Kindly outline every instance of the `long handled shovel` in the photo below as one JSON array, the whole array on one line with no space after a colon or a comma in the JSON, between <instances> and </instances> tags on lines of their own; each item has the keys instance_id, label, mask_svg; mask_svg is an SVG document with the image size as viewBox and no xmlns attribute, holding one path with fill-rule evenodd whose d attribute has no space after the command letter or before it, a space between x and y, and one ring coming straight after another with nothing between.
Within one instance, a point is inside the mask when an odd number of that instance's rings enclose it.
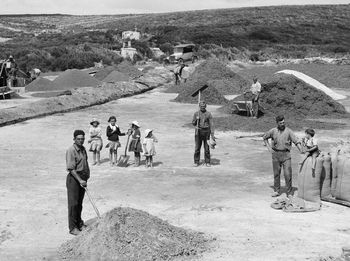
<instances>
[{"instance_id":1,"label":"long handled shovel","mask_svg":"<svg viewBox=\"0 0 350 261\"><path fill-rule=\"evenodd\" d=\"M130 135L128 135L128 137L127 142L125 147L125 151L124 155L121 155L118 161L117 166L122 167L127 167L128 165L128 161L130 157L131 156L127 155L127 148L129 143Z\"/></svg>"},{"instance_id":2,"label":"long handled shovel","mask_svg":"<svg viewBox=\"0 0 350 261\"><path fill-rule=\"evenodd\" d=\"M98 218L101 218L101 216L91 196L87 188L88 187L82 187L85 189L86 193L88 196L89 200L91 203L96 213Z\"/></svg>"}]
</instances>

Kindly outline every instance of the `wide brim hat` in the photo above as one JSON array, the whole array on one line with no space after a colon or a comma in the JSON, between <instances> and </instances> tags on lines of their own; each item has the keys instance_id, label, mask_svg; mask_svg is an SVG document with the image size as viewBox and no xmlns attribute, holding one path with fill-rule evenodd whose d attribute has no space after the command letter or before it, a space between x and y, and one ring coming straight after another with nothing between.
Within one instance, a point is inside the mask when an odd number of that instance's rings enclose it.
<instances>
[{"instance_id":1,"label":"wide brim hat","mask_svg":"<svg viewBox=\"0 0 350 261\"><path fill-rule=\"evenodd\" d=\"M91 126L94 122L97 122L99 124L101 123L95 118L93 118L90 123Z\"/></svg>"},{"instance_id":2,"label":"wide brim hat","mask_svg":"<svg viewBox=\"0 0 350 261\"><path fill-rule=\"evenodd\" d=\"M132 121L131 124L136 125L134 126L140 127L140 123L139 125L138 121Z\"/></svg>"},{"instance_id":3,"label":"wide brim hat","mask_svg":"<svg viewBox=\"0 0 350 261\"><path fill-rule=\"evenodd\" d=\"M152 129L147 129L143 132L145 132L145 136L146 138L149 134L149 133L153 131Z\"/></svg>"}]
</instances>

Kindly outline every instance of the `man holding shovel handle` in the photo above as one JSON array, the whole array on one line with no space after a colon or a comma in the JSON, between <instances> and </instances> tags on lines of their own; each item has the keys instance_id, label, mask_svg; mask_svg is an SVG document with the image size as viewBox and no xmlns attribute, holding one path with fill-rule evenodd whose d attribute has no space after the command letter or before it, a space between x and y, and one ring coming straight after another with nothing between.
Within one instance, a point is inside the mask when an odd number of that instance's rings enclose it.
<instances>
[{"instance_id":1,"label":"man holding shovel handle","mask_svg":"<svg viewBox=\"0 0 350 261\"><path fill-rule=\"evenodd\" d=\"M70 234L74 235L78 235L83 228L86 227L82 219L81 220L82 205L85 193L85 189L87 186L87 181L90 176L90 171L88 163L88 159L85 147L83 146L85 139L85 135L84 131L80 130L75 130L73 134L73 138L74 142L72 146L67 149L66 154L66 159L67 169L68 173L66 181L68 204L68 220L69 230Z\"/></svg>"}]
</instances>

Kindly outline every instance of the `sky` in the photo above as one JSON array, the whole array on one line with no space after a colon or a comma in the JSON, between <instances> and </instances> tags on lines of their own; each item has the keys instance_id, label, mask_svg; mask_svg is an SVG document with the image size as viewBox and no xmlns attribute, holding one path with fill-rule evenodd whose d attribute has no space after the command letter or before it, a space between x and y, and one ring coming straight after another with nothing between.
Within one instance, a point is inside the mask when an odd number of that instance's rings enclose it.
<instances>
[{"instance_id":1,"label":"sky","mask_svg":"<svg viewBox=\"0 0 350 261\"><path fill-rule=\"evenodd\" d=\"M224 8L233 8L259 6L282 5L326 4L350 4L350 0L264 0L94 0L96 1L88 0L1 0L0 14L41 14L58 13L82 15L101 14L119 14L142 13L154 13L179 11Z\"/></svg>"}]
</instances>

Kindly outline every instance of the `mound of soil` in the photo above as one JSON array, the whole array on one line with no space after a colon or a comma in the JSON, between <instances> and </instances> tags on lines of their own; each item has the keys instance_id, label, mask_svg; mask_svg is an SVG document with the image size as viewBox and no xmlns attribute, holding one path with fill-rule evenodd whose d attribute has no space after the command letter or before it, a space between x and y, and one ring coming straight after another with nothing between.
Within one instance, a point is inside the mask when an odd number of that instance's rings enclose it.
<instances>
[{"instance_id":1,"label":"mound of soil","mask_svg":"<svg viewBox=\"0 0 350 261\"><path fill-rule=\"evenodd\" d=\"M57 90L55 85L54 82L42 77L39 77L26 86L25 88L27 92L44 91L48 91Z\"/></svg>"},{"instance_id":2,"label":"mound of soil","mask_svg":"<svg viewBox=\"0 0 350 261\"><path fill-rule=\"evenodd\" d=\"M182 90L179 94L175 99L176 102L187 103L198 103L198 96L194 97L191 96L195 91L206 84L208 85L208 89L207 87L201 94L201 100L205 101L207 104L218 105L223 105L228 103L227 99L217 90L211 82L208 82L204 80L200 80L202 81L198 81L190 88Z\"/></svg>"},{"instance_id":3,"label":"mound of soil","mask_svg":"<svg viewBox=\"0 0 350 261\"><path fill-rule=\"evenodd\" d=\"M292 75L280 74L282 75L276 75L267 83L262 85L262 92L260 96L260 102L264 110L264 114L273 116L279 114L283 114L291 118L303 118L310 117L331 116L337 114L345 114L346 112L344 106L334 100L323 92L311 86L303 81ZM221 109L224 111L230 113L234 108L233 104L235 100L244 100L244 96L239 96Z\"/></svg>"},{"instance_id":4,"label":"mound of soil","mask_svg":"<svg viewBox=\"0 0 350 261\"><path fill-rule=\"evenodd\" d=\"M116 70L116 67L114 66L108 66L104 68L95 73L94 77L100 81L102 81L112 72Z\"/></svg>"},{"instance_id":5,"label":"mound of soil","mask_svg":"<svg viewBox=\"0 0 350 261\"><path fill-rule=\"evenodd\" d=\"M124 61L122 62L116 66L116 70L123 73L127 75L131 78L134 79L139 77L144 74L143 73L135 67L129 62L128 61Z\"/></svg>"},{"instance_id":6,"label":"mound of soil","mask_svg":"<svg viewBox=\"0 0 350 261\"><path fill-rule=\"evenodd\" d=\"M62 245L58 251L61 258L69 260L121 260L125 261L172 260L177 259L186 260L186 257L190 257L201 253L206 250L209 240L201 233L190 231L173 226L162 220L143 211L130 208L115 208L103 216L103 218L97 221L90 226L78 236Z\"/></svg>"},{"instance_id":7,"label":"mound of soil","mask_svg":"<svg viewBox=\"0 0 350 261\"><path fill-rule=\"evenodd\" d=\"M64 90L82 87L95 87L101 83L101 82L96 79L92 77L87 73L79 70L73 69L71 70L67 70L58 76L53 82L55 86L55 90Z\"/></svg>"},{"instance_id":8,"label":"mound of soil","mask_svg":"<svg viewBox=\"0 0 350 261\"><path fill-rule=\"evenodd\" d=\"M241 93L248 88L249 84L246 80L239 75L234 72L223 63L216 59L210 59L205 61L196 67L195 71L191 75L186 83L180 85L176 85L168 89L167 92L172 93L179 93L185 89L191 89L199 83L206 82L211 83L218 91L224 95L235 94Z\"/></svg>"},{"instance_id":9,"label":"mound of soil","mask_svg":"<svg viewBox=\"0 0 350 261\"><path fill-rule=\"evenodd\" d=\"M129 81L129 76L125 74L118 71L112 71L107 77L103 79L103 82L116 82L125 81Z\"/></svg>"}]
</instances>

